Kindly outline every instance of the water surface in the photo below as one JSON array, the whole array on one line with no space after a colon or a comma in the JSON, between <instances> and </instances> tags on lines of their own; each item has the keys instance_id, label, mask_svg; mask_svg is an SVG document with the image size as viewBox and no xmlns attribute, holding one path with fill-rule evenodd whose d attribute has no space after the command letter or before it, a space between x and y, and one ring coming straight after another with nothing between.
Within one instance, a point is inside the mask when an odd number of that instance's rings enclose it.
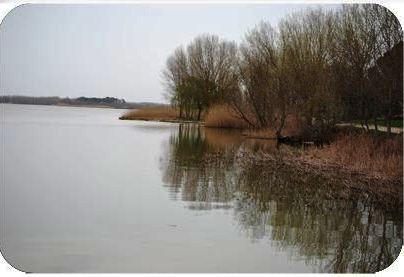
<instances>
[{"instance_id":1,"label":"water surface","mask_svg":"<svg viewBox=\"0 0 404 277\"><path fill-rule=\"evenodd\" d=\"M269 152L278 150L274 144L245 140L236 132L202 128L196 125L116 120L123 111L108 109L18 105L1 105L2 118L1 133L1 174L2 178L1 253L15 267L26 272L372 272L381 270L393 262L402 247L402 208L393 204L376 203L366 194L348 195L331 181L277 164L253 166L240 163L240 153L264 148Z\"/></svg>"}]
</instances>

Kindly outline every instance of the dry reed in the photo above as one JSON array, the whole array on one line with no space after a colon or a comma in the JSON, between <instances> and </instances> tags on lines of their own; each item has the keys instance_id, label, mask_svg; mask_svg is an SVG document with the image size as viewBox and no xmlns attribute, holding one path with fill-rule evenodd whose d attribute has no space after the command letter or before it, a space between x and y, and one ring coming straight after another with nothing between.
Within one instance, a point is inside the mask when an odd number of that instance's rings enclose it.
<instances>
[{"instance_id":1,"label":"dry reed","mask_svg":"<svg viewBox=\"0 0 404 277\"><path fill-rule=\"evenodd\" d=\"M303 151L302 157L307 161L314 163L320 162L325 165L335 165L349 170L361 172L374 177L387 178L402 178L403 170L403 146L402 135L389 137L383 136L377 136L367 133L362 133L358 134L341 134L329 145L322 148L313 148Z\"/></svg>"},{"instance_id":2,"label":"dry reed","mask_svg":"<svg viewBox=\"0 0 404 277\"><path fill-rule=\"evenodd\" d=\"M299 121L297 117L293 115L290 115L286 118L284 127L281 133L282 136L286 136L291 137L296 136L300 136L303 129L303 124ZM244 132L243 131L243 135L249 138L260 139L276 139L276 132L274 128L264 128L260 129L251 129Z\"/></svg>"},{"instance_id":3,"label":"dry reed","mask_svg":"<svg viewBox=\"0 0 404 277\"><path fill-rule=\"evenodd\" d=\"M239 117L234 110L229 107L225 105L218 105L210 108L206 114L204 118L205 124L206 127L223 128L243 129L248 127L248 124L241 119Z\"/></svg>"},{"instance_id":4,"label":"dry reed","mask_svg":"<svg viewBox=\"0 0 404 277\"><path fill-rule=\"evenodd\" d=\"M245 130L247 131L243 132L243 136L246 136L247 138L256 139L276 139L276 131L271 128L268 128L264 129L255 129Z\"/></svg>"},{"instance_id":5,"label":"dry reed","mask_svg":"<svg viewBox=\"0 0 404 277\"><path fill-rule=\"evenodd\" d=\"M129 120L157 120L162 121L166 120L168 121L173 120L177 120L178 118L178 114L179 114L177 109L167 106L161 106L157 107L153 107L137 109L129 111L123 115L120 119Z\"/></svg>"}]
</instances>

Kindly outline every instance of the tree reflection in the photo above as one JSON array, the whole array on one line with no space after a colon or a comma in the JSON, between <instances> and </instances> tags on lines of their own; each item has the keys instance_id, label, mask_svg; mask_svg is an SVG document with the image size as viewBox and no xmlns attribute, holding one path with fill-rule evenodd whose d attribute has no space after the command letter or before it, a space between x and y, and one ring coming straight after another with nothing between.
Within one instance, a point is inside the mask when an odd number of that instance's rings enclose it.
<instances>
[{"instance_id":1,"label":"tree reflection","mask_svg":"<svg viewBox=\"0 0 404 277\"><path fill-rule=\"evenodd\" d=\"M373 272L381 270L392 263L399 253L402 245L402 211L399 204L395 209L390 205L376 204L371 197L353 192L348 192L344 190L343 184L319 175L307 174L275 162L271 165L245 167L238 173L236 189L242 197L237 197L234 204L235 218L249 235L253 235L254 240L268 238L280 248L285 250L292 245L298 250L294 255L306 257L308 262L322 262L322 270L328 272Z\"/></svg>"},{"instance_id":2,"label":"tree reflection","mask_svg":"<svg viewBox=\"0 0 404 277\"><path fill-rule=\"evenodd\" d=\"M375 202L372 196L354 191L345 189L344 183L336 178L328 178L320 174L307 173L297 168L287 166L276 160L259 165L246 163L238 163L235 158L238 151L248 148L255 151L261 147L259 143L243 142L239 135L229 132L204 128L197 125L180 125L179 130L170 137L162 162L163 180L170 192L172 199L186 201L188 208L200 210L218 208L232 209L234 218L240 231L253 241L268 240L279 249L290 253L292 258L304 258L308 263L317 265L323 272L376 272L390 265L399 254L402 244L402 211L401 204L386 199L385 203ZM271 149L277 148L266 145Z\"/></svg>"},{"instance_id":3,"label":"tree reflection","mask_svg":"<svg viewBox=\"0 0 404 277\"><path fill-rule=\"evenodd\" d=\"M178 132L172 135L169 140L168 153L162 161L163 165L163 180L168 186L172 199L177 199L177 195L181 193L181 200L189 202L189 208L198 209L224 208L233 198L232 194L234 190L232 186L233 182L231 177L232 173L231 167L233 158L232 150L239 142L240 138L229 132L212 129L204 131L201 126L192 124L184 124L179 126Z\"/></svg>"}]
</instances>

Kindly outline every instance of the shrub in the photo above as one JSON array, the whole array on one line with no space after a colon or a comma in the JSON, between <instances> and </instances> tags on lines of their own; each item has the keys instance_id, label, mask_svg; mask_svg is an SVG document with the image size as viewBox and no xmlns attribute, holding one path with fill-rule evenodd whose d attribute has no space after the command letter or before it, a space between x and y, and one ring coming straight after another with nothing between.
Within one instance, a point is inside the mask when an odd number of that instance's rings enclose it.
<instances>
[{"instance_id":1,"label":"shrub","mask_svg":"<svg viewBox=\"0 0 404 277\"><path fill-rule=\"evenodd\" d=\"M217 105L210 108L206 114L204 119L205 121L205 126L207 127L224 128L228 128L243 129L248 127L248 124L238 117L238 115L229 107L225 105Z\"/></svg>"},{"instance_id":2,"label":"shrub","mask_svg":"<svg viewBox=\"0 0 404 277\"><path fill-rule=\"evenodd\" d=\"M337 164L346 168L367 173L374 176L381 177L401 178L403 173L403 166L402 153L403 149L402 140L402 135L388 136L382 135L378 135L362 132L360 133L342 134L337 136L335 140L329 145L323 148L313 148L307 152L314 158L319 158L328 163Z\"/></svg>"}]
</instances>

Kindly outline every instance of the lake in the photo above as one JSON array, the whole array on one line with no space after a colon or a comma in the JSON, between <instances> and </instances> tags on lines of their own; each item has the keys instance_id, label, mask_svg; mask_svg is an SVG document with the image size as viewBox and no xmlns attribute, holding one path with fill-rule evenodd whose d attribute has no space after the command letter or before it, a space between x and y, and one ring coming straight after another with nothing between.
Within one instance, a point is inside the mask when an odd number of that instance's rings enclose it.
<instances>
[{"instance_id":1,"label":"lake","mask_svg":"<svg viewBox=\"0 0 404 277\"><path fill-rule=\"evenodd\" d=\"M124 110L3 104L1 108L1 174L2 178L1 251L8 262L18 269L28 272L376 272L388 266L397 258L402 246L402 207L375 202L369 195L361 193L347 197L343 190L339 193L339 185L318 176L313 176L278 164L261 166L245 165L239 155L242 151L278 151L272 142L244 140L238 132L204 128L199 125L117 120Z\"/></svg>"}]
</instances>

